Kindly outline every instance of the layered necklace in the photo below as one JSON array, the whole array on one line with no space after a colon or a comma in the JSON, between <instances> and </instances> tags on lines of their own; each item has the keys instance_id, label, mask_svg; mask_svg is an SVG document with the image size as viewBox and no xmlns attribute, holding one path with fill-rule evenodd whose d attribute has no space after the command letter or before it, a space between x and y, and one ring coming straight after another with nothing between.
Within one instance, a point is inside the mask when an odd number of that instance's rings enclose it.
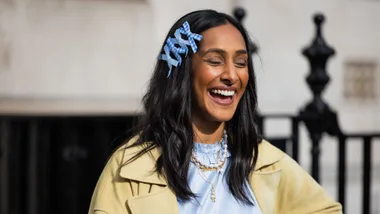
<instances>
[{"instance_id":1,"label":"layered necklace","mask_svg":"<svg viewBox=\"0 0 380 214\"><path fill-rule=\"evenodd\" d=\"M227 159L227 152L228 154L227 145L227 134L225 130L224 129L223 136L219 142L220 142L221 147L219 151L218 152L217 158L215 163L211 164L203 163L198 158L194 150L194 148L192 152L191 161L195 164L198 169L198 171L203 180L210 184L211 188L211 194L210 199L214 202L216 201L215 186L216 181L218 180L218 175L216 178L214 182L209 181L203 173L205 171L216 170L216 174L217 172L219 175L219 170L222 169ZM220 157L221 154L221 159Z\"/></svg>"}]
</instances>

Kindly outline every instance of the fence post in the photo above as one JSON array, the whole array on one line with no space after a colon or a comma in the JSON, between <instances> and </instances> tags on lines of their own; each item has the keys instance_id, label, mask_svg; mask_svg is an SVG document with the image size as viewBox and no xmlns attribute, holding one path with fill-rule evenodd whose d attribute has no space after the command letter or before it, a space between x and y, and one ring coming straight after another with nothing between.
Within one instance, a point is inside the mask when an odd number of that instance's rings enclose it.
<instances>
[{"instance_id":1,"label":"fence post","mask_svg":"<svg viewBox=\"0 0 380 214\"><path fill-rule=\"evenodd\" d=\"M236 7L233 12L233 16L237 19L240 24L244 24L242 22L246 15L246 12L244 8L240 7ZM250 40L249 46L249 50L252 54L252 55L258 52L258 46L251 41Z\"/></svg>"},{"instance_id":2,"label":"fence post","mask_svg":"<svg viewBox=\"0 0 380 214\"><path fill-rule=\"evenodd\" d=\"M306 81L313 94L312 100L307 103L301 110L299 114L300 119L306 126L312 142L312 147L311 151L312 157L312 169L311 173L315 180L319 183L319 170L320 142L322 137L325 132L335 135L340 130L337 121L337 115L322 98L322 93L330 79L326 69L326 64L329 58L335 54L335 50L327 45L322 35L322 25L325 20L324 14L316 14L314 17L314 21L316 28L316 32L315 37L310 46L303 49L302 54L308 59L310 67L310 71L306 79Z\"/></svg>"}]
</instances>

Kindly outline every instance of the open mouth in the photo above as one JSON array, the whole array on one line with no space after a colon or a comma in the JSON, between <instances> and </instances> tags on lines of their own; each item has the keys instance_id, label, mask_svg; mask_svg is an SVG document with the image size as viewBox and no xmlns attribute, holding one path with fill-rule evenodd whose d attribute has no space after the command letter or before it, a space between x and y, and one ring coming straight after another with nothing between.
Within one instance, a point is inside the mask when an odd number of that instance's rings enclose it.
<instances>
[{"instance_id":1,"label":"open mouth","mask_svg":"<svg viewBox=\"0 0 380 214\"><path fill-rule=\"evenodd\" d=\"M210 91L209 89L209 94L213 100L217 103L221 105L229 105L233 103L235 97L236 91L234 90L225 90L215 89L211 89Z\"/></svg>"}]
</instances>

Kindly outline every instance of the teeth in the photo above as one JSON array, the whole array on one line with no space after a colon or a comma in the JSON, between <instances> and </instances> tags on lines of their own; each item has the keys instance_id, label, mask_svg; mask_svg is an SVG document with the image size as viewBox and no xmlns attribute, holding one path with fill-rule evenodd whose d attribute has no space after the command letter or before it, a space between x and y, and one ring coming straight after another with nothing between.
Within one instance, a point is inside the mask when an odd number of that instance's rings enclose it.
<instances>
[{"instance_id":1,"label":"teeth","mask_svg":"<svg viewBox=\"0 0 380 214\"><path fill-rule=\"evenodd\" d=\"M211 92L217 94L219 94L225 96L232 96L236 93L235 92L234 90L222 90L212 89Z\"/></svg>"}]
</instances>

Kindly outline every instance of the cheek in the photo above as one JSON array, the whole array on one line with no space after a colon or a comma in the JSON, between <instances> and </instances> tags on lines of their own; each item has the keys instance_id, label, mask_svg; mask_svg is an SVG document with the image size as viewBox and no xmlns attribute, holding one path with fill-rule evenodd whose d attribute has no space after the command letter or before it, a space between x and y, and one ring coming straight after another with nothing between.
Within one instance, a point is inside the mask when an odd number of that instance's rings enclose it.
<instances>
[{"instance_id":1,"label":"cheek","mask_svg":"<svg viewBox=\"0 0 380 214\"><path fill-rule=\"evenodd\" d=\"M239 78L241 82L243 90L244 89L245 89L248 83L249 79L249 75L248 71L244 71L244 72L239 73Z\"/></svg>"},{"instance_id":2,"label":"cheek","mask_svg":"<svg viewBox=\"0 0 380 214\"><path fill-rule=\"evenodd\" d=\"M201 66L198 66L196 70L193 71L193 84L194 97L197 102L198 105L202 105L204 94L207 87L207 83L205 80L204 75L202 75L204 72L204 70L199 67Z\"/></svg>"},{"instance_id":3,"label":"cheek","mask_svg":"<svg viewBox=\"0 0 380 214\"><path fill-rule=\"evenodd\" d=\"M208 90L207 89L208 85L214 80L215 76L215 71L212 70L206 66L199 66L197 69L197 70L192 71L194 72L193 79L193 84L198 93L203 93Z\"/></svg>"}]
</instances>

